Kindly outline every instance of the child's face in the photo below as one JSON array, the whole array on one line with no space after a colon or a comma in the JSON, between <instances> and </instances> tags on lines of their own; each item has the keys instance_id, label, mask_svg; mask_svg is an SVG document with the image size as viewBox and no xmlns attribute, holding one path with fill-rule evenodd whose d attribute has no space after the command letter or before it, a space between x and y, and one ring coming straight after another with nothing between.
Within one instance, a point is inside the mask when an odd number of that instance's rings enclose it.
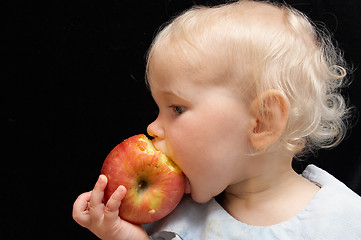
<instances>
[{"instance_id":1,"label":"child's face","mask_svg":"<svg viewBox=\"0 0 361 240\"><path fill-rule=\"evenodd\" d=\"M231 91L226 87L194 82L201 76L191 69L171 58L156 58L152 59L150 75L148 76L153 97L159 108L159 114L156 120L148 126L148 134L153 136L155 146L171 158L183 171L189 180L193 199L198 202L206 202L223 191L226 187L239 181L248 159L245 155L250 152L248 141L249 118L248 107Z\"/></svg>"}]
</instances>

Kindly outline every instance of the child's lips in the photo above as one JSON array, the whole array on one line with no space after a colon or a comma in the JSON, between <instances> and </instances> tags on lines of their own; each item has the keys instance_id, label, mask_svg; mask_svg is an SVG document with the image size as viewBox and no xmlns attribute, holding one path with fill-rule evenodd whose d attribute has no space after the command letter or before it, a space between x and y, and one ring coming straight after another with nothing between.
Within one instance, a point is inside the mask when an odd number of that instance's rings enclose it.
<instances>
[{"instance_id":1,"label":"child's lips","mask_svg":"<svg viewBox=\"0 0 361 240\"><path fill-rule=\"evenodd\" d=\"M190 183L189 179L185 176L185 187L184 191L186 195L187 194L191 193L191 190ZM155 148L159 151L160 151L165 154L160 148L159 149L158 142L154 139L153 138L152 142Z\"/></svg>"},{"instance_id":2,"label":"child's lips","mask_svg":"<svg viewBox=\"0 0 361 240\"><path fill-rule=\"evenodd\" d=\"M191 189L189 180L185 175L185 188L184 192L187 194L191 193Z\"/></svg>"},{"instance_id":3,"label":"child's lips","mask_svg":"<svg viewBox=\"0 0 361 240\"><path fill-rule=\"evenodd\" d=\"M153 147L154 145L155 149L166 155L167 155L164 148L161 147L163 147L162 144L161 144L157 141L155 140L157 139L152 139Z\"/></svg>"}]
</instances>

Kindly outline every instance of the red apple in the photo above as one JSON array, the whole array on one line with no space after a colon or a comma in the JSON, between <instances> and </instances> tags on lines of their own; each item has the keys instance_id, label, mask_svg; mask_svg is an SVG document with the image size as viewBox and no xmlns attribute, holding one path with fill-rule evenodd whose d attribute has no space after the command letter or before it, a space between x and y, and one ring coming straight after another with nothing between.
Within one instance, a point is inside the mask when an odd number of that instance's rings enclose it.
<instances>
[{"instance_id":1,"label":"red apple","mask_svg":"<svg viewBox=\"0 0 361 240\"><path fill-rule=\"evenodd\" d=\"M114 148L105 159L101 172L108 178L108 184L105 190L104 199L105 204L119 185L123 185L127 190L126 196L122 201L119 211L119 216L125 220L137 224L144 224L156 221L168 215L177 205L180 201L184 193L185 185L185 178L183 172L165 155L156 149L151 142L145 135L141 134L128 138Z\"/></svg>"}]
</instances>

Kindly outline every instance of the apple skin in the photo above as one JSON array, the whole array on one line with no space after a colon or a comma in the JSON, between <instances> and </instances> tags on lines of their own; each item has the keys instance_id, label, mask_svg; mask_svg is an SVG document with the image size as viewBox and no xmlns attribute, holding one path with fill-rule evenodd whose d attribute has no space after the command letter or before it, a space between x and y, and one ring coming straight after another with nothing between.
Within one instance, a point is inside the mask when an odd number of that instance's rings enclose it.
<instances>
[{"instance_id":1,"label":"apple skin","mask_svg":"<svg viewBox=\"0 0 361 240\"><path fill-rule=\"evenodd\" d=\"M123 185L127 190L126 195L122 201L119 210L119 216L126 221L139 225L154 222L168 215L178 204L181 200L184 193L185 185L185 177L183 173L166 155L155 149L151 141L144 134L140 134L131 137L116 146L108 155L104 161L101 172L108 178L108 183L104 195L104 202L105 204L119 185Z\"/></svg>"}]
</instances>

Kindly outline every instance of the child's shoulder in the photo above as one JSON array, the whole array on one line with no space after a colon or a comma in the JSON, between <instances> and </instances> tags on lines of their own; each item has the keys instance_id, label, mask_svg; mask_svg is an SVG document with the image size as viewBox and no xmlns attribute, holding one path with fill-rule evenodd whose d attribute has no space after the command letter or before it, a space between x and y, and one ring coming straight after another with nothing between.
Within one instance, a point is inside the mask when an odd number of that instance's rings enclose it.
<instances>
[{"instance_id":1,"label":"child's shoulder","mask_svg":"<svg viewBox=\"0 0 361 240\"><path fill-rule=\"evenodd\" d=\"M332 175L326 171L314 165L309 165L302 174L303 177L316 184L322 188L314 198L320 197L320 200L327 200L335 203L339 201L346 203L345 201L353 202L358 203L357 205L361 207L360 203L361 197L351 190L347 186Z\"/></svg>"},{"instance_id":2,"label":"child's shoulder","mask_svg":"<svg viewBox=\"0 0 361 240\"><path fill-rule=\"evenodd\" d=\"M302 175L307 179L322 187L321 188L320 191L315 195L314 199L310 202L306 208L310 211L317 213L335 221L344 222L351 222L355 220L353 226L359 221L359 216L361 216L361 197L354 192L350 189L343 183L337 179L329 173L313 165L309 165L305 170ZM361 228L361 222L360 225Z\"/></svg>"},{"instance_id":3,"label":"child's shoulder","mask_svg":"<svg viewBox=\"0 0 361 240\"><path fill-rule=\"evenodd\" d=\"M311 231L314 231L314 236L324 239L361 239L361 223L360 219L361 213L361 197L351 190L343 183L327 172L313 165L309 165L302 174L302 176L322 187L310 203L306 207L297 217L298 220L303 219L303 225Z\"/></svg>"}]
</instances>

